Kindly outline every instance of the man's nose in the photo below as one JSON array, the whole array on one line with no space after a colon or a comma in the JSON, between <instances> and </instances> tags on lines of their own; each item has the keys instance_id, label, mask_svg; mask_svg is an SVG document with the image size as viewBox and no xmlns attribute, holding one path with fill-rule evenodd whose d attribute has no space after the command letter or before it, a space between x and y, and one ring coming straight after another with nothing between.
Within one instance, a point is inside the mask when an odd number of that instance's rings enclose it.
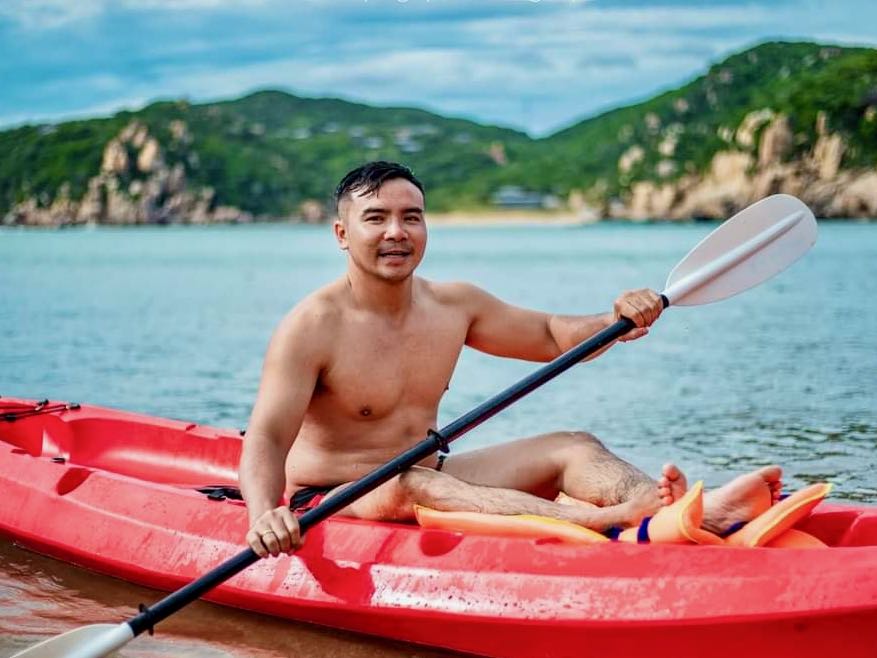
<instances>
[{"instance_id":1,"label":"man's nose","mask_svg":"<svg viewBox=\"0 0 877 658\"><path fill-rule=\"evenodd\" d=\"M386 225L385 232L385 239L396 240L404 239L407 235L404 223L403 221L397 218L391 218Z\"/></svg>"}]
</instances>

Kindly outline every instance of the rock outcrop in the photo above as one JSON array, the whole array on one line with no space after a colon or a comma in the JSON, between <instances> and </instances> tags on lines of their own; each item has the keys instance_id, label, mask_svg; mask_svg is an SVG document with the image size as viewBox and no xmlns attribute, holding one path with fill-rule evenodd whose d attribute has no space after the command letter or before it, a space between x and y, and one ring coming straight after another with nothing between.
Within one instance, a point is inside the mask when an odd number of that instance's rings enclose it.
<instances>
[{"instance_id":1,"label":"rock outcrop","mask_svg":"<svg viewBox=\"0 0 877 658\"><path fill-rule=\"evenodd\" d=\"M758 155L758 167L763 169L784 160L793 145L793 135L790 128L788 117L784 115L779 115L764 129L759 146Z\"/></svg>"},{"instance_id":2,"label":"rock outcrop","mask_svg":"<svg viewBox=\"0 0 877 658\"><path fill-rule=\"evenodd\" d=\"M620 203L607 203L611 216L642 220L649 219L726 218L753 202L771 194L785 193L797 196L810 206L817 216L843 218L868 216L877 217L877 170L843 169L843 160L848 148L842 136L829 130L826 114L820 113L815 127L817 138L809 152L790 159L796 141L788 117L765 108L748 113L736 130L726 129L722 137L730 148L715 153L707 172L697 175L688 173L673 181L657 182L649 180L634 182ZM631 145L619 161L619 171L626 172L648 155L640 145ZM670 160L665 157L659 161L654 173L659 178L668 178ZM670 150L666 138L659 146L659 155L665 156Z\"/></svg>"},{"instance_id":3,"label":"rock outcrop","mask_svg":"<svg viewBox=\"0 0 877 658\"><path fill-rule=\"evenodd\" d=\"M3 223L39 226L61 226L85 224L114 224L118 225L184 223L202 224L251 222L252 214L234 207L218 204L214 190L208 186L195 188L188 183L184 165L179 162L168 166L160 143L142 122L133 121L105 145L99 172L89 180L84 196L77 200L70 198L70 185L64 184L53 199L41 202L31 197L14 206L3 219ZM191 140L186 123L174 120L169 127L173 140L188 146Z\"/></svg>"}]
</instances>

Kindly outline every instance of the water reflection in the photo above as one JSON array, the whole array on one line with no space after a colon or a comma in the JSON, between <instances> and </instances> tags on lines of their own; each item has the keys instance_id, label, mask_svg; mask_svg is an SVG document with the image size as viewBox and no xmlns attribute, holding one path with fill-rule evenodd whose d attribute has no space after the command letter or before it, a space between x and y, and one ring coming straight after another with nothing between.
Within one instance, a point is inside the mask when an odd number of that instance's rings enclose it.
<instances>
[{"instance_id":1,"label":"water reflection","mask_svg":"<svg viewBox=\"0 0 877 658\"><path fill-rule=\"evenodd\" d=\"M202 602L196 602L162 623L153 637L141 636L118 652L117 656L127 658L156 658L162 656L181 658L276 658L291 656L306 658L373 658L387 656L401 658L435 658L457 654L421 649L410 645L382 641L354 634L281 620ZM161 593L88 572L24 550L4 540L0 544L0 657L6 658L40 640L88 624L120 621L135 615L137 603L154 601L161 597Z\"/></svg>"}]
</instances>

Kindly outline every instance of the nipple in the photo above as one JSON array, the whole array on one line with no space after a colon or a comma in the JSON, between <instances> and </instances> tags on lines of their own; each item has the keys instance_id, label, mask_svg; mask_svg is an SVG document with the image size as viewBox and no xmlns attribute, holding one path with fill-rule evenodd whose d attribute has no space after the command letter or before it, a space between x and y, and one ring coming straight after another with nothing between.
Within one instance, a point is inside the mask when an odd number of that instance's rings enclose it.
<instances>
[{"instance_id":1,"label":"nipple","mask_svg":"<svg viewBox=\"0 0 877 658\"><path fill-rule=\"evenodd\" d=\"M365 406L360 409L360 415L364 417L370 416L372 412L371 408L367 406Z\"/></svg>"}]
</instances>

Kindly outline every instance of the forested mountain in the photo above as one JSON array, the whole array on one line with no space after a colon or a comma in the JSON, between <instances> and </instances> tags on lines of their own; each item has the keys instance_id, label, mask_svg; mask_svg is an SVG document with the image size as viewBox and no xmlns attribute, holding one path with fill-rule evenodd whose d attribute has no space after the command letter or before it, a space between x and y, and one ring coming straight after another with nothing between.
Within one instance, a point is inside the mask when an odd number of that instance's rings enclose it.
<instances>
[{"instance_id":1,"label":"forested mountain","mask_svg":"<svg viewBox=\"0 0 877 658\"><path fill-rule=\"evenodd\" d=\"M877 216L877 50L802 43L766 43L727 58L690 83L646 101L589 118L543 139L532 139L522 132L439 115L419 109L376 107L334 99L305 99L280 91L261 91L236 100L199 104L168 100L106 118L21 127L0 132L0 216L6 224L137 223L243 221L257 218L303 217L315 221L326 217L333 186L348 169L369 159L393 159L409 164L427 185L429 210L476 210L503 204L546 205L586 217L721 217L765 194L782 191L800 195L822 216Z\"/></svg>"}]
</instances>

